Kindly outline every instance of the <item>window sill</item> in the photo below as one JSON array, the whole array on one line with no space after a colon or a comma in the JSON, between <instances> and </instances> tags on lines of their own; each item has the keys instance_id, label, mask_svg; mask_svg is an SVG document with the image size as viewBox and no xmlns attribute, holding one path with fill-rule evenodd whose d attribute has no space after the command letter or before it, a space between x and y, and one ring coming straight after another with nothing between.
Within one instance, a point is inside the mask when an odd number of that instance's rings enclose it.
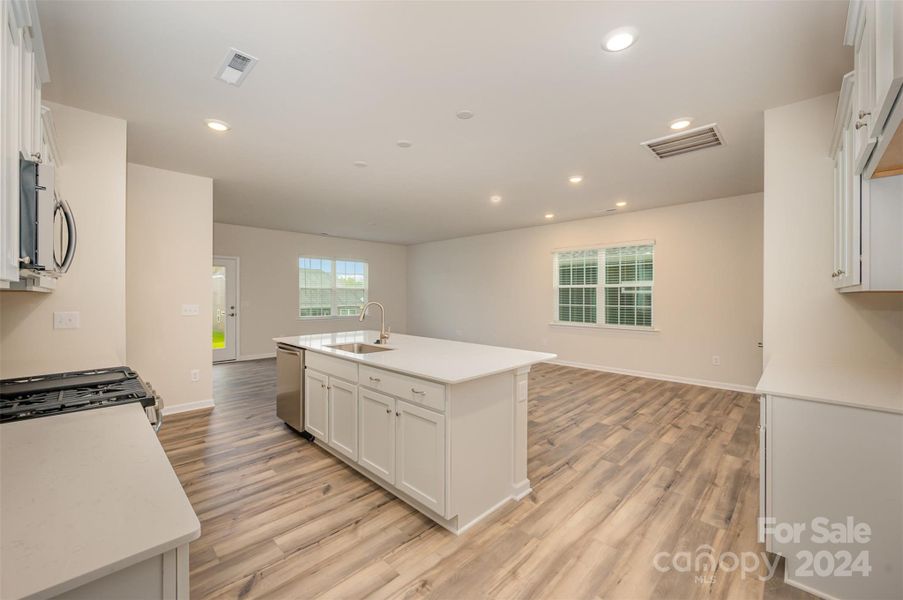
<instances>
[{"instance_id":1,"label":"window sill","mask_svg":"<svg viewBox=\"0 0 903 600\"><path fill-rule=\"evenodd\" d=\"M657 333L661 331L656 328L616 325L594 324L586 324L562 322L556 322L554 321L549 323L550 326L557 327L596 330L615 330L635 332L646 333Z\"/></svg>"},{"instance_id":2,"label":"window sill","mask_svg":"<svg viewBox=\"0 0 903 600\"><path fill-rule=\"evenodd\" d=\"M360 315L335 316L329 315L331 316L315 316L297 317L296 319L300 321L322 321L343 320L347 320L351 319L358 320Z\"/></svg>"}]
</instances>

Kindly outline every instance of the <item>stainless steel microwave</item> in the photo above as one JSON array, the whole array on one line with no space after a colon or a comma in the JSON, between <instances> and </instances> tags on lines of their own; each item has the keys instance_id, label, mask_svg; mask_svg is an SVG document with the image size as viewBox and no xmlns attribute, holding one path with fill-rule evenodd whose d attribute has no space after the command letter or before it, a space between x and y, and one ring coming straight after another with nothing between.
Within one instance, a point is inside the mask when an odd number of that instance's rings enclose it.
<instances>
[{"instance_id":1,"label":"stainless steel microwave","mask_svg":"<svg viewBox=\"0 0 903 600\"><path fill-rule=\"evenodd\" d=\"M74 218L70 208L57 192L55 182L55 170L52 164L27 159L20 154L20 191L19 214L20 269L57 277L68 271L75 254L77 235Z\"/></svg>"}]
</instances>

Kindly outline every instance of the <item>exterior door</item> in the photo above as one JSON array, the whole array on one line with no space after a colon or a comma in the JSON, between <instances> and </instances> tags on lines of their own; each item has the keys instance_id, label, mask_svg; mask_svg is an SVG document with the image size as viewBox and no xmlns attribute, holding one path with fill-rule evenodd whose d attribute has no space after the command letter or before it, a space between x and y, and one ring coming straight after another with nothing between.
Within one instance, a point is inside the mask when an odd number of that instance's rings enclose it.
<instances>
[{"instance_id":1,"label":"exterior door","mask_svg":"<svg viewBox=\"0 0 903 600\"><path fill-rule=\"evenodd\" d=\"M395 484L395 445L396 429L395 400L388 396L359 387L359 402L360 412L359 417L360 431L359 464L375 475L391 484Z\"/></svg>"},{"instance_id":2,"label":"exterior door","mask_svg":"<svg viewBox=\"0 0 903 600\"><path fill-rule=\"evenodd\" d=\"M396 437L396 475L397 487L440 515L445 515L445 417L430 410L398 400L396 411L397 422Z\"/></svg>"},{"instance_id":3,"label":"exterior door","mask_svg":"<svg viewBox=\"0 0 903 600\"><path fill-rule=\"evenodd\" d=\"M304 408L304 429L325 443L328 439L327 433L328 421L328 391L329 380L327 376L319 372L306 368L305 373Z\"/></svg>"},{"instance_id":4,"label":"exterior door","mask_svg":"<svg viewBox=\"0 0 903 600\"><path fill-rule=\"evenodd\" d=\"M213 301L212 345L214 362L234 360L238 357L238 259L233 257L214 257L212 272Z\"/></svg>"},{"instance_id":5,"label":"exterior door","mask_svg":"<svg viewBox=\"0 0 903 600\"><path fill-rule=\"evenodd\" d=\"M329 412L329 438L328 443L330 447L356 461L358 457L357 430L358 416L358 405L357 386L334 378L330 377L328 386Z\"/></svg>"}]
</instances>

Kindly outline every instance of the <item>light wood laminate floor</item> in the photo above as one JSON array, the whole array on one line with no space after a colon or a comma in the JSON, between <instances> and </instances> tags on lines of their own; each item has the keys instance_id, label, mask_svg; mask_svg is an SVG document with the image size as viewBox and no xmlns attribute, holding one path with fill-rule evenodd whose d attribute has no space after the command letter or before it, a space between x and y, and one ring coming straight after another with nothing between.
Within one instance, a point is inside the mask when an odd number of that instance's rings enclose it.
<instances>
[{"instance_id":1,"label":"light wood laminate floor","mask_svg":"<svg viewBox=\"0 0 903 600\"><path fill-rule=\"evenodd\" d=\"M200 519L202 536L190 545L192 598L555 598L811 598L783 584L780 573L770 581L718 571L701 581L693 577L701 573L659 572L652 562L657 553L691 551L707 543L716 552L763 552L756 540L758 401L753 395L545 364L535 366L530 375L528 472L534 492L518 503L509 503L467 533L456 537L286 427L275 415L275 359L214 366L216 409L170 416L158 435Z\"/></svg>"}]
</instances>

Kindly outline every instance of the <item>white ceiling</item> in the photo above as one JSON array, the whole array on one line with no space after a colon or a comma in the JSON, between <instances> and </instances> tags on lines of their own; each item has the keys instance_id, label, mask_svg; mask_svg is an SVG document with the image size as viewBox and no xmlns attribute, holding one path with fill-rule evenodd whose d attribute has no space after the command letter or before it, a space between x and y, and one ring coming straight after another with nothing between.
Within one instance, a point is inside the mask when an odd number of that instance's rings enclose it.
<instances>
[{"instance_id":1,"label":"white ceiling","mask_svg":"<svg viewBox=\"0 0 903 600\"><path fill-rule=\"evenodd\" d=\"M412 243L541 224L547 211L556 213L556 221L590 217L624 199L628 211L763 190L763 110L835 90L851 63L851 51L841 45L847 2L778 2L474 3L149 2L40 1L39 7L51 76L46 98L128 120L128 161L213 177L216 221L382 241ZM668 134L668 121L689 114L698 126L717 121L727 145L658 162L639 142ZM212 78L230 45L260 59L239 89ZM615 55L599 49L605 33L625 24L640 30L636 45ZM228 121L234 129L221 135L204 127L208 116ZM466 122L454 116L462 108L476 115ZM566 179L577 172L586 178L576 187ZM398 139L412 140L413 148L397 148ZM488 202L493 193L504 197L499 205Z\"/></svg>"}]
</instances>

